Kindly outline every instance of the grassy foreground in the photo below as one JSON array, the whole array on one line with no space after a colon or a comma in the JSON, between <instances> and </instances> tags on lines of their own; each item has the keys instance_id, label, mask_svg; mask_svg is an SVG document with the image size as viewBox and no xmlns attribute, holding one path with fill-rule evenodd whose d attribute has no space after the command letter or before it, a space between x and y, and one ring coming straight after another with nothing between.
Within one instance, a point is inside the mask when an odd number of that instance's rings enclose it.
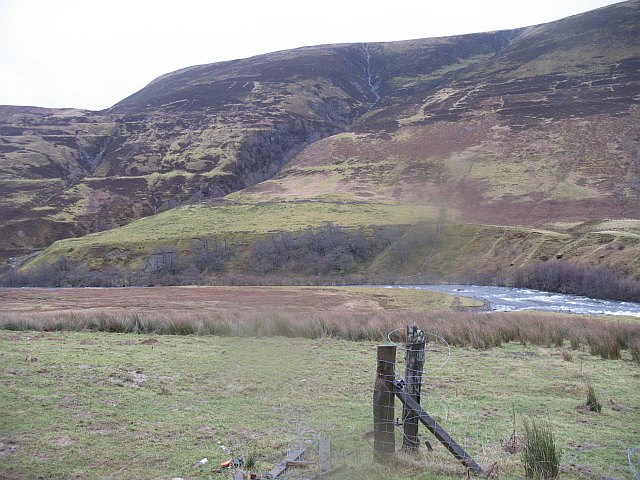
<instances>
[{"instance_id":1,"label":"grassy foreground","mask_svg":"<svg viewBox=\"0 0 640 480\"><path fill-rule=\"evenodd\" d=\"M0 354L2 361L0 399L0 477L12 479L33 478L229 478L229 473L215 473L213 468L228 458L217 442L229 447L235 455L255 454L259 471L267 470L284 457L286 449L321 432L330 435L337 447L334 460L350 466L334 478L459 478L463 471L435 440L424 433L434 447L432 454L423 449L417 458L402 457L390 467L371 466L371 441L362 436L372 428L371 405L376 343L329 339L216 337L65 332L0 331ZM562 478L628 477L626 449L636 445L640 436L640 369L626 358L606 362L582 349L571 351L569 346L546 348L512 343L487 351L453 347L448 363L445 349L432 342L427 357L423 404L484 468L497 461L501 479L523 476L520 454L508 454L501 446L512 433L512 407L516 413L518 434L524 418L549 421L562 448ZM601 415L584 410L587 380L593 385L604 406ZM310 477L312 470L297 469L284 478ZM190 466L205 456L212 462L199 470ZM568 362L562 353L573 354Z\"/></svg>"}]
</instances>

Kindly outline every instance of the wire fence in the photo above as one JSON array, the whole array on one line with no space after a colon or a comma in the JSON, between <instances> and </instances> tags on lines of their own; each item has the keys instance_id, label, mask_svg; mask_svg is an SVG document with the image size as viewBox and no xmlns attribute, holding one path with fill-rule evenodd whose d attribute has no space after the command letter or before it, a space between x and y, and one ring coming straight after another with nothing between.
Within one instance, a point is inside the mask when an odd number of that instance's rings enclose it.
<instances>
[{"instance_id":1,"label":"wire fence","mask_svg":"<svg viewBox=\"0 0 640 480\"><path fill-rule=\"evenodd\" d=\"M390 331L387 338L397 349L396 359L386 362L385 370L392 371L395 366L398 371L380 376L380 364L378 368L376 388L383 386L392 393L395 385L411 394L416 394L416 399L431 419L435 420L436 424L451 434L453 442L462 448L465 455L469 454L472 459L484 454L495 456L495 429L479 419L478 404L471 405L461 397L456 400L452 410L452 404L449 398L452 392L447 387L451 386L445 368L451 359L452 353L450 345L440 335L418 331L418 341L425 346L422 358L429 359L425 366L421 362L417 367L411 357L416 354L412 338L407 347L407 332L402 329ZM393 412L384 411L388 406L384 397L374 393L374 425L387 434L377 437L376 457L396 457L397 451L406 454L406 460L431 464L440 468L447 466L460 468L460 463L451 456L450 446L445 450L434 437L430 435L416 436L417 428L407 428L407 423L417 422L417 413L405 407L401 401L393 402ZM379 404L375 403L375 398L383 398L383 402ZM375 418L379 410L381 418ZM417 380L418 386L413 385Z\"/></svg>"},{"instance_id":2,"label":"wire fence","mask_svg":"<svg viewBox=\"0 0 640 480\"><path fill-rule=\"evenodd\" d=\"M387 338L397 351L394 359L381 362L392 373L381 377L373 372L373 361L370 368L342 381L350 382L345 386L351 396L333 400L331 408L327 410L327 399L318 399L318 410L325 413L318 419L313 410L300 411L283 403L278 410L285 430L290 433L286 446L287 452L294 451L302 445L309 445L302 460L318 464L320 455L319 438L329 438L331 443L330 464L334 467L345 467L328 478L388 478L390 471L399 467L419 470L428 469L429 473L455 476L465 474L466 468L429 433L421 426L417 450L403 448L413 437L407 435L403 427L406 419L402 402L395 398L391 409L378 418L375 407L386 407L386 402L376 404L377 393L394 397L395 387L411 377L420 379L420 405L486 472L495 465L493 479L497 474L497 467L510 471L521 469L519 453L522 447L523 432L518 431L518 420L523 414L514 404L508 413L502 403L501 411L488 404L482 392L476 392L472 372L451 368L454 352L445 339L436 334L424 333L424 366L419 370L408 368L405 360L406 350L406 331L398 329L389 333ZM628 464L633 480L640 480L640 446L627 450ZM302 469L293 468L279 478L308 479L321 472L316 465ZM371 406L372 397L374 410L373 424L387 434L381 438L376 438L372 429L370 409L363 418L363 406ZM601 473L619 477L623 469L628 471L625 461ZM564 466L572 464L577 453L570 449L564 453ZM327 352L326 365L341 361ZM338 422L335 418L346 418L345 410L353 411L348 421ZM464 355L463 351L456 350L454 355ZM380 464L373 463L374 458L381 460ZM593 421L600 421L600 417L594 417ZM326 412L336 412L335 417Z\"/></svg>"}]
</instances>

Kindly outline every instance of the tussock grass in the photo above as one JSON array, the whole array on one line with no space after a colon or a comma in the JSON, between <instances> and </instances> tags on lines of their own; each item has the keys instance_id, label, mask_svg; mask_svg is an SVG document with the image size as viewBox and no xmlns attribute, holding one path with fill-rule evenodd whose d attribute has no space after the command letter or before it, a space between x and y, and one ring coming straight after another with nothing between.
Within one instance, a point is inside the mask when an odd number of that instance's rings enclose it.
<instances>
[{"instance_id":1,"label":"tussock grass","mask_svg":"<svg viewBox=\"0 0 640 480\"><path fill-rule=\"evenodd\" d=\"M587 383L587 396L586 405L589 410L595 412L600 413L602 409L602 404L601 404L591 383Z\"/></svg>"},{"instance_id":2,"label":"tussock grass","mask_svg":"<svg viewBox=\"0 0 640 480\"><path fill-rule=\"evenodd\" d=\"M98 332L185 335L209 335L243 337L282 337L312 339L331 338L355 341L384 341L390 331L405 328L407 324L417 324L430 333L438 335L451 345L486 350L511 342L549 347L562 347L567 340L574 350L584 344L589 347L591 354L606 359L620 359L622 350L629 349L633 360L638 362L640 358L640 324L608 321L591 318L549 315L525 312L487 313L443 311L429 312L398 312L388 311L369 314L331 313L280 313L276 311L203 313L179 311L168 311L164 313L132 313L125 310L105 311L94 312L78 311L30 313L6 313L0 316L0 328L8 330L63 331L94 331Z\"/></svg>"},{"instance_id":3,"label":"tussock grass","mask_svg":"<svg viewBox=\"0 0 640 480\"><path fill-rule=\"evenodd\" d=\"M632 358L633 361L639 364L640 364L640 337L636 337L629 342L629 348Z\"/></svg>"},{"instance_id":4,"label":"tussock grass","mask_svg":"<svg viewBox=\"0 0 640 480\"><path fill-rule=\"evenodd\" d=\"M592 355L599 356L604 359L611 359L613 360L620 359L620 350L627 342L625 338L617 332L607 331L600 331L596 329L591 329L587 334L587 341L590 347L590 351ZM611 330L616 330L615 328Z\"/></svg>"},{"instance_id":5,"label":"tussock grass","mask_svg":"<svg viewBox=\"0 0 640 480\"><path fill-rule=\"evenodd\" d=\"M540 425L533 421L531 423L524 421L524 428L525 432L524 445L522 459L524 466L526 478L543 480L552 479L557 477L559 473L560 453L555 443L555 439L552 431L550 427L545 425Z\"/></svg>"},{"instance_id":6,"label":"tussock grass","mask_svg":"<svg viewBox=\"0 0 640 480\"><path fill-rule=\"evenodd\" d=\"M576 350L579 348L581 342L579 337L574 335L573 334L570 338L571 349Z\"/></svg>"}]
</instances>

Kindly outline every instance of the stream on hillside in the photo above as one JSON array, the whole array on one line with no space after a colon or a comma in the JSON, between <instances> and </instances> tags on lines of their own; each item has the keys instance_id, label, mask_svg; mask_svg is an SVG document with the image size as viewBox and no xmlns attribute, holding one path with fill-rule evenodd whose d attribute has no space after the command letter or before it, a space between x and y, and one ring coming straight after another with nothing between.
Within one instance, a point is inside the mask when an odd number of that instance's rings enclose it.
<instances>
[{"instance_id":1,"label":"stream on hillside","mask_svg":"<svg viewBox=\"0 0 640 480\"><path fill-rule=\"evenodd\" d=\"M497 311L507 311L536 310L550 312L601 315L614 315L640 317L640 303L595 299L582 296L561 294L521 288L466 285L399 285L385 287L436 291L463 297L468 297L484 301L488 310Z\"/></svg>"}]
</instances>

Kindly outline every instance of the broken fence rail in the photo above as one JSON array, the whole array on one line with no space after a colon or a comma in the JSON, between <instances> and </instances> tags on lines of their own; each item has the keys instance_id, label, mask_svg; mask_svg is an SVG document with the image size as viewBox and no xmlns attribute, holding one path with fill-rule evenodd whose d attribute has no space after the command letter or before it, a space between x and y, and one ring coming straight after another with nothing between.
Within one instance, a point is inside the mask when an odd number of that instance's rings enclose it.
<instances>
[{"instance_id":1,"label":"broken fence rail","mask_svg":"<svg viewBox=\"0 0 640 480\"><path fill-rule=\"evenodd\" d=\"M445 447L451 453L468 468L475 473L481 475L484 473L482 468L467 454L463 448L459 446L443 428L409 395L405 392L401 386L397 383L395 387L395 394L405 406L409 408L416 413L420 421Z\"/></svg>"}]
</instances>

